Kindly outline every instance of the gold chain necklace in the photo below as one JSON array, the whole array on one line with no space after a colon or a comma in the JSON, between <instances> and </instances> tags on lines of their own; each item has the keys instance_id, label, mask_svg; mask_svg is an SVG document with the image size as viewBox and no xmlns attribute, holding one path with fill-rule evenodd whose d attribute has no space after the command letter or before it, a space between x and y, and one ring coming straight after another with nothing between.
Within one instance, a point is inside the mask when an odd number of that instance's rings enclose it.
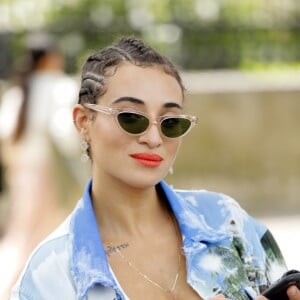
<instances>
[{"instance_id":1,"label":"gold chain necklace","mask_svg":"<svg viewBox=\"0 0 300 300\"><path fill-rule=\"evenodd\" d=\"M154 286L166 293L170 293L172 299L175 299L173 293L176 287L178 280L180 276L181 262L181 251L179 251L178 258L178 268L173 282L170 288L168 288L164 287L139 270L134 263L133 263L126 257L124 255L120 250L111 243L110 242L110 246L114 248L116 252L120 257L120 258L128 264L128 266L132 268L137 274L143 278L148 282ZM175 223L174 217L172 217L172 220L176 234L179 240L177 229Z\"/></svg>"}]
</instances>

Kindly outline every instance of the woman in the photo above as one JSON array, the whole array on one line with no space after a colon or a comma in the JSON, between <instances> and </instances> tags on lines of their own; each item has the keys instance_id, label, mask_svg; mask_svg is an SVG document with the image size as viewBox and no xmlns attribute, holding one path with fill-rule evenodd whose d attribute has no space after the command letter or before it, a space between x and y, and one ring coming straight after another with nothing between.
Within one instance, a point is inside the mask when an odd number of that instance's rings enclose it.
<instances>
[{"instance_id":1,"label":"woman","mask_svg":"<svg viewBox=\"0 0 300 300\"><path fill-rule=\"evenodd\" d=\"M78 145L78 138L72 127L71 117L69 112L74 105L78 92L78 87L76 81L64 73L64 58L58 50L52 37L47 34L35 33L26 36L26 46L24 54L24 63L19 68L12 86L6 90L1 99L0 112L0 137L3 162L5 166L5 178L7 186L7 196L10 214L7 218L4 234L0 240L0 299L7 299L10 291L24 266L29 255L42 239L46 237L66 217L66 193L61 194L75 177L71 171L70 163L72 152L68 151L72 145ZM68 137L68 148L59 146ZM65 175L63 183L58 178L62 179L61 172ZM55 172L59 166L60 176ZM68 195L72 195L72 190L68 189ZM43 219L39 214L43 210Z\"/></svg>"},{"instance_id":2,"label":"woman","mask_svg":"<svg viewBox=\"0 0 300 300\"><path fill-rule=\"evenodd\" d=\"M183 114L184 89L180 76L170 61L136 38L122 38L114 44L89 57L83 69L79 101L73 110L74 123L83 141L84 157L90 157L92 166L92 180L88 183L85 193L72 214L32 255L10 299L192 299L253 299L285 269L284 263L279 250L267 229L248 216L231 198L221 194L204 191L175 191L162 180L171 168L183 137L197 122L197 118ZM296 289L297 295L293 299L300 299L299 293ZM256 299L266 299L260 296Z\"/></svg>"}]
</instances>

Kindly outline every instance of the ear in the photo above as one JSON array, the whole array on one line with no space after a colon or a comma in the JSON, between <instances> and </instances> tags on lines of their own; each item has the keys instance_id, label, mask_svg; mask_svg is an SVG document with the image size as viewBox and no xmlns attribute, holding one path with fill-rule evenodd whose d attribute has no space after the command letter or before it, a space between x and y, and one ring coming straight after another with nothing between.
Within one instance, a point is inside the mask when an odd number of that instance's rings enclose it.
<instances>
[{"instance_id":1,"label":"ear","mask_svg":"<svg viewBox=\"0 0 300 300\"><path fill-rule=\"evenodd\" d=\"M87 143L90 139L89 138L89 128L91 119L90 116L90 111L80 104L76 104L73 109L72 116L73 114L73 121L77 131L82 139L87 141Z\"/></svg>"}]
</instances>

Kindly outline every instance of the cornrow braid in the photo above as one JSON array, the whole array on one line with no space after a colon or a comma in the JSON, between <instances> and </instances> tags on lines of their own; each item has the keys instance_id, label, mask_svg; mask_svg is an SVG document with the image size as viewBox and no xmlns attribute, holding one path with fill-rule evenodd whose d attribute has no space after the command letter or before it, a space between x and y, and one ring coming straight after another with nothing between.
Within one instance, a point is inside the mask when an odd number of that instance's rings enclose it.
<instances>
[{"instance_id":1,"label":"cornrow braid","mask_svg":"<svg viewBox=\"0 0 300 300\"><path fill-rule=\"evenodd\" d=\"M148 65L157 64L161 65L165 63L169 63L166 58L162 56L157 52L153 49L148 46L141 40L140 40L133 38L122 38L117 42L117 46L124 49L128 53L133 57L135 58L135 60L136 64L140 65L144 65L144 64Z\"/></svg>"},{"instance_id":2,"label":"cornrow braid","mask_svg":"<svg viewBox=\"0 0 300 300\"><path fill-rule=\"evenodd\" d=\"M123 49L116 46L111 46L110 48L117 51L118 52L127 60L131 62L134 62L133 58L131 57L129 53L128 53Z\"/></svg>"},{"instance_id":3,"label":"cornrow braid","mask_svg":"<svg viewBox=\"0 0 300 300\"><path fill-rule=\"evenodd\" d=\"M106 92L106 78L114 74L118 66L127 61L128 62L142 67L155 66L160 66L168 74L174 77L178 82L181 87L183 94L185 89L182 82L180 75L171 61L157 52L157 51L145 44L142 40L132 37L123 37L113 44L90 56L83 67L81 81L81 86L79 94L79 103L96 103L98 98Z\"/></svg>"},{"instance_id":4,"label":"cornrow braid","mask_svg":"<svg viewBox=\"0 0 300 300\"><path fill-rule=\"evenodd\" d=\"M81 87L79 93L79 98L81 99L81 103L87 103L85 102L94 103L96 98L100 96L104 93L104 88L105 84L104 83L105 79L104 76L101 76L94 73L88 72L86 72L82 77L82 82Z\"/></svg>"}]
</instances>

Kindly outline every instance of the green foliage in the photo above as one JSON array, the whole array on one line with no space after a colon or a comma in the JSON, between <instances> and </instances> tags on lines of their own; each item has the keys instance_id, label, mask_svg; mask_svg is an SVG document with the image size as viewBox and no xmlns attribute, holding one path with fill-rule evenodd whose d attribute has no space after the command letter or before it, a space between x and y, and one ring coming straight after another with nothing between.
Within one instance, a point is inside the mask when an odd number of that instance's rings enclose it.
<instances>
[{"instance_id":1,"label":"green foliage","mask_svg":"<svg viewBox=\"0 0 300 300\"><path fill-rule=\"evenodd\" d=\"M294 65L300 62L300 8L298 0L288 0L284 2L261 0L119 0L74 0L70 1L54 1L45 17L46 23L44 27L58 36L61 47L67 58L68 72L77 72L80 59L90 52L99 49L111 42L117 37L123 35L134 35L143 38L172 59L179 66L184 69L205 69L246 68L255 64L268 65L280 63ZM16 50L17 55L21 50Z\"/></svg>"}]
</instances>

